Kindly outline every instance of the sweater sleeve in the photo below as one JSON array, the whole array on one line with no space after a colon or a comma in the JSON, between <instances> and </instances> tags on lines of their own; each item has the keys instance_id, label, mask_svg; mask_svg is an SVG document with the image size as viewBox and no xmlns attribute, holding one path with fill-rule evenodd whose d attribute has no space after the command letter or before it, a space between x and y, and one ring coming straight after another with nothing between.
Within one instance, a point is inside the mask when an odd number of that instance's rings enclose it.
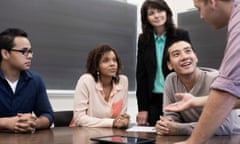
<instances>
[{"instance_id":1,"label":"sweater sleeve","mask_svg":"<svg viewBox=\"0 0 240 144\"><path fill-rule=\"evenodd\" d=\"M218 136L225 135L240 134L239 129L238 127L238 131L234 125L234 121L239 120L239 118L238 118L234 120L234 116L233 112L232 112L229 117L227 117L223 123L217 130L214 134ZM196 126L198 122L192 122L190 123L176 123L176 131L175 135L191 135L191 134L193 130ZM235 132L237 131L237 133Z\"/></svg>"},{"instance_id":2,"label":"sweater sleeve","mask_svg":"<svg viewBox=\"0 0 240 144\"><path fill-rule=\"evenodd\" d=\"M176 102L175 97L175 93L173 81L173 77L174 77L173 73L169 75L168 75L166 79L164 87L164 91L163 106L167 106L168 105ZM176 122L182 122L182 120L181 115L177 112L164 112L164 116L166 117L170 117Z\"/></svg>"}]
</instances>

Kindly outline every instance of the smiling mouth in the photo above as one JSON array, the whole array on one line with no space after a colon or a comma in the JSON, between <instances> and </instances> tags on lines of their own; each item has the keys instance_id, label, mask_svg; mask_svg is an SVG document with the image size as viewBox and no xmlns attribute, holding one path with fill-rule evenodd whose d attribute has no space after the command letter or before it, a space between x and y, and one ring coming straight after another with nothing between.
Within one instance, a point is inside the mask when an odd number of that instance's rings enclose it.
<instances>
[{"instance_id":1,"label":"smiling mouth","mask_svg":"<svg viewBox=\"0 0 240 144\"><path fill-rule=\"evenodd\" d=\"M191 65L193 63L189 62L184 62L186 63L181 64L181 67L187 67Z\"/></svg>"},{"instance_id":2,"label":"smiling mouth","mask_svg":"<svg viewBox=\"0 0 240 144\"><path fill-rule=\"evenodd\" d=\"M153 22L155 23L160 23L162 21L158 20L156 21Z\"/></svg>"}]
</instances>

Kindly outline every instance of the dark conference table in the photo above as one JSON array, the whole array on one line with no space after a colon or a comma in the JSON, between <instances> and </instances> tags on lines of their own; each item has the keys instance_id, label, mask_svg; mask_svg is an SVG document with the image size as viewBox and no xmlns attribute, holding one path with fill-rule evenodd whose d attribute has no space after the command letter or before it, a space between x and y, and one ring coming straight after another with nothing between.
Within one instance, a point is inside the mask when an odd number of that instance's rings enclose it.
<instances>
[{"instance_id":1,"label":"dark conference table","mask_svg":"<svg viewBox=\"0 0 240 144\"><path fill-rule=\"evenodd\" d=\"M6 133L0 132L0 144L92 144L97 143L90 140L91 137L96 137L117 134L115 135L131 136L147 138L155 138L156 140L155 144L170 144L187 139L187 137L185 136L160 136L153 133L135 132L126 132L125 130L106 128L95 128L77 127L73 128L67 127L57 127L52 129L42 130L37 131L33 134L22 134ZM240 141L240 135L233 135L231 136L216 136L212 137L208 143L209 144L238 144Z\"/></svg>"}]
</instances>

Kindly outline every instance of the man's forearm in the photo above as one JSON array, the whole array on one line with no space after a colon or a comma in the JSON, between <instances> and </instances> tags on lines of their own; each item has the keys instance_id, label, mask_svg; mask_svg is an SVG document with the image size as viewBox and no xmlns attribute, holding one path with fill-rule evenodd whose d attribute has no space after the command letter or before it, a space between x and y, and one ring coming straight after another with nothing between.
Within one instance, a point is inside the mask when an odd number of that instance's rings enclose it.
<instances>
[{"instance_id":1,"label":"man's forearm","mask_svg":"<svg viewBox=\"0 0 240 144\"><path fill-rule=\"evenodd\" d=\"M204 107L207 101L208 97L209 96L204 96L202 97L196 97L193 103L193 106L191 107ZM240 99L237 99L237 100L234 106L234 109L239 109L240 107Z\"/></svg>"},{"instance_id":2,"label":"man's forearm","mask_svg":"<svg viewBox=\"0 0 240 144\"><path fill-rule=\"evenodd\" d=\"M50 123L47 117L41 116L39 118L38 117L36 121L37 125L36 123L36 129L42 129L49 128L50 124Z\"/></svg>"},{"instance_id":3,"label":"man's forearm","mask_svg":"<svg viewBox=\"0 0 240 144\"><path fill-rule=\"evenodd\" d=\"M176 123L177 131L176 130L176 135L191 135L192 132L194 127L193 124L194 123Z\"/></svg>"},{"instance_id":4,"label":"man's forearm","mask_svg":"<svg viewBox=\"0 0 240 144\"><path fill-rule=\"evenodd\" d=\"M193 104L193 107L204 107L208 99L208 96L203 96L199 97L195 97L195 101L194 99L192 106Z\"/></svg>"},{"instance_id":5,"label":"man's forearm","mask_svg":"<svg viewBox=\"0 0 240 144\"><path fill-rule=\"evenodd\" d=\"M197 126L194 130L189 140L188 140L187 144L202 144L206 142L214 133L228 115L234 106L236 102L237 98L233 96L228 93L223 92L214 90L212 90L208 98L208 100L201 116L199 122Z\"/></svg>"},{"instance_id":6,"label":"man's forearm","mask_svg":"<svg viewBox=\"0 0 240 144\"><path fill-rule=\"evenodd\" d=\"M9 118L0 118L0 129L9 129L9 124L11 121L10 122Z\"/></svg>"}]
</instances>

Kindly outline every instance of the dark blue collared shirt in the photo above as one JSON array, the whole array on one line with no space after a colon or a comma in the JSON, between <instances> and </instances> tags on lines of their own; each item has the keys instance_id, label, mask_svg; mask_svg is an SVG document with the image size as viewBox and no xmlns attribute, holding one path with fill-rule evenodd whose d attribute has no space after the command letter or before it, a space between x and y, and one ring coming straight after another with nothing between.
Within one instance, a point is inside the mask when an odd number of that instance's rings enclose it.
<instances>
[{"instance_id":1,"label":"dark blue collared shirt","mask_svg":"<svg viewBox=\"0 0 240 144\"><path fill-rule=\"evenodd\" d=\"M54 118L53 117L53 111L47 95L46 89L43 81L39 74L36 73L31 71L22 71L16 87L15 93L14 94L12 90L1 70L0 71L0 117L7 117L16 116L18 112L19 113L30 113L34 112L34 113L37 117L42 116L44 116L48 118L51 124L52 124Z\"/></svg>"}]
</instances>

